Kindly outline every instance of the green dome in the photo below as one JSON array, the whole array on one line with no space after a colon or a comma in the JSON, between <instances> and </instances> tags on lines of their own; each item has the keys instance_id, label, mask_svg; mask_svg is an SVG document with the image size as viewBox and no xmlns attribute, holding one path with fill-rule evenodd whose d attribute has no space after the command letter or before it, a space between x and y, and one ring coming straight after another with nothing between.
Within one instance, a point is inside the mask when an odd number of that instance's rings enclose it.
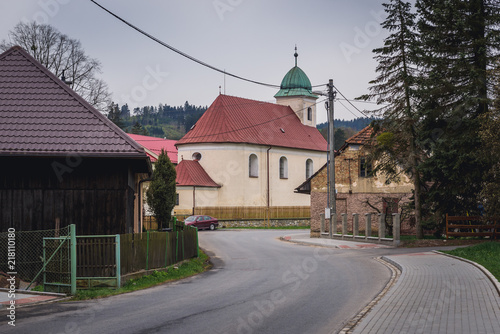
<instances>
[{"instance_id":1,"label":"green dome","mask_svg":"<svg viewBox=\"0 0 500 334\"><path fill-rule=\"evenodd\" d=\"M312 93L311 83L309 79L305 73L297 65L290 70L288 72L283 79L280 86L280 91L274 97L300 96L308 96L316 98L318 97Z\"/></svg>"}]
</instances>

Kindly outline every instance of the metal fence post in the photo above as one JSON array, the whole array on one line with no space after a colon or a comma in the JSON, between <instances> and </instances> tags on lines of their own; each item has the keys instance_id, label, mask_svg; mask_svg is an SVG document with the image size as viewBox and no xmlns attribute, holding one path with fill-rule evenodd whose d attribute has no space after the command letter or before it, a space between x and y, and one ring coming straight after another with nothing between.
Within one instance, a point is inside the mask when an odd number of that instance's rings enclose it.
<instances>
[{"instance_id":1,"label":"metal fence post","mask_svg":"<svg viewBox=\"0 0 500 334\"><path fill-rule=\"evenodd\" d=\"M146 270L149 270L149 229L146 234L147 238L147 243L146 260Z\"/></svg>"},{"instance_id":2,"label":"metal fence post","mask_svg":"<svg viewBox=\"0 0 500 334\"><path fill-rule=\"evenodd\" d=\"M43 251L42 255L43 267L42 266L43 274L43 288L45 292L46 274L45 270L46 262L46 241L47 240L43 239ZM31 286L31 285L33 282L29 285ZM29 289L29 286L28 287Z\"/></svg>"},{"instance_id":3,"label":"metal fence post","mask_svg":"<svg viewBox=\"0 0 500 334\"><path fill-rule=\"evenodd\" d=\"M199 246L198 233L198 229L196 227L192 227L196 230L196 242L197 254L198 259L199 257Z\"/></svg>"},{"instance_id":4,"label":"metal fence post","mask_svg":"<svg viewBox=\"0 0 500 334\"><path fill-rule=\"evenodd\" d=\"M164 232L166 233L166 242L165 259L165 267L169 266L168 265L168 252L169 240L169 236L168 231Z\"/></svg>"},{"instance_id":5,"label":"metal fence post","mask_svg":"<svg viewBox=\"0 0 500 334\"><path fill-rule=\"evenodd\" d=\"M178 231L176 231L176 243L175 258L176 264L178 261L178 238L179 240L178 235Z\"/></svg>"},{"instance_id":6,"label":"metal fence post","mask_svg":"<svg viewBox=\"0 0 500 334\"><path fill-rule=\"evenodd\" d=\"M70 227L70 258L71 264L70 262L71 268L71 293L72 295L76 294L76 276L77 266L76 245L77 242L76 237L76 228L75 224L71 224Z\"/></svg>"},{"instance_id":7,"label":"metal fence post","mask_svg":"<svg viewBox=\"0 0 500 334\"><path fill-rule=\"evenodd\" d=\"M115 242L116 262L116 267L117 285L117 289L121 287L121 247L120 242L121 242L119 233L117 234L115 238Z\"/></svg>"}]
</instances>

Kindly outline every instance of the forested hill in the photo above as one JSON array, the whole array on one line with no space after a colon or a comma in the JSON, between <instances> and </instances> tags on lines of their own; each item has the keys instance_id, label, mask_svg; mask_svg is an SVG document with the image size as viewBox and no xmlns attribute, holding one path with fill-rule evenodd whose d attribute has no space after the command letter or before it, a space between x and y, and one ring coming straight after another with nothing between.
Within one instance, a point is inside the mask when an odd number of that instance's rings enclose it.
<instances>
[{"instance_id":1,"label":"forested hill","mask_svg":"<svg viewBox=\"0 0 500 334\"><path fill-rule=\"evenodd\" d=\"M161 104L157 106L150 106L138 107L131 110L127 104L121 106L113 103L109 109L107 117L126 132L176 140L181 138L198 120L208 107L195 106L186 101L184 105L180 106L171 106L167 104Z\"/></svg>"},{"instance_id":2,"label":"forested hill","mask_svg":"<svg viewBox=\"0 0 500 334\"><path fill-rule=\"evenodd\" d=\"M362 117L351 120L344 120L336 119L334 120L334 124L335 128L350 128L356 131L360 131L361 130L371 123L375 118ZM317 128L320 130L324 128L327 128L327 122L323 123L317 124Z\"/></svg>"},{"instance_id":3,"label":"forested hill","mask_svg":"<svg viewBox=\"0 0 500 334\"><path fill-rule=\"evenodd\" d=\"M126 132L130 133L146 135L157 137L177 140L183 137L202 115L206 111L207 107L195 106L186 101L183 106L171 106L167 104L160 104L157 106L150 106L138 107L131 110L127 104L123 105L113 104L109 108L107 117ZM371 122L373 118L359 118L352 120L342 120L336 119L335 124L336 150L340 147L346 139L353 135ZM327 133L327 123L321 123L316 126L326 139Z\"/></svg>"}]
</instances>

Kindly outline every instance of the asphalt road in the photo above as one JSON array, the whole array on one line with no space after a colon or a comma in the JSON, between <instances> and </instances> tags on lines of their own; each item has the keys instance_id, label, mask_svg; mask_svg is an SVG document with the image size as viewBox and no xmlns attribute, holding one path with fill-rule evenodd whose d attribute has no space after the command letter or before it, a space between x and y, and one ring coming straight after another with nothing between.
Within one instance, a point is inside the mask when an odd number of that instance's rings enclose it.
<instances>
[{"instance_id":1,"label":"asphalt road","mask_svg":"<svg viewBox=\"0 0 500 334\"><path fill-rule=\"evenodd\" d=\"M389 280L390 274L388 269L374 260L374 256L389 253L388 249L348 250L306 246L279 241L277 237L290 232L278 231L228 231L218 230L200 232L200 245L209 252L215 265L213 270L189 279L144 290L103 299L81 302L66 302L18 309L16 315L16 327L7 326L5 321L0 322L0 333L117 333L121 334L134 333L207 333L212 334L235 333L331 333L340 330L341 326L373 299Z\"/></svg>"}]
</instances>

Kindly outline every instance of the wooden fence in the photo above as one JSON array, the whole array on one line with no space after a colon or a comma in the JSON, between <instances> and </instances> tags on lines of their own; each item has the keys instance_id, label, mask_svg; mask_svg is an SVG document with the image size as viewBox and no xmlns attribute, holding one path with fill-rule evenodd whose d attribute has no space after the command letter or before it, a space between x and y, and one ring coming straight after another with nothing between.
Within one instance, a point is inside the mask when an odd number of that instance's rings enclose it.
<instances>
[{"instance_id":1,"label":"wooden fence","mask_svg":"<svg viewBox=\"0 0 500 334\"><path fill-rule=\"evenodd\" d=\"M137 234L131 234L121 235L121 275L124 275L142 270L164 268L180 261L198 256L198 236L196 228L187 228L183 230L171 232L149 232Z\"/></svg>"},{"instance_id":2,"label":"wooden fence","mask_svg":"<svg viewBox=\"0 0 500 334\"><path fill-rule=\"evenodd\" d=\"M76 249L77 253L77 277L112 277L116 276L116 247L115 236L96 237L90 236L82 236L77 238L77 245Z\"/></svg>"},{"instance_id":3,"label":"wooden fence","mask_svg":"<svg viewBox=\"0 0 500 334\"><path fill-rule=\"evenodd\" d=\"M128 274L144 270L164 268L186 259L198 257L198 232L196 228L187 228L171 232L149 232L133 234L124 234L117 236L78 236L76 249L77 267L77 283L81 289L99 286L116 286L120 281L119 277ZM108 282L113 278L114 282ZM116 249L120 250L118 255Z\"/></svg>"},{"instance_id":4,"label":"wooden fence","mask_svg":"<svg viewBox=\"0 0 500 334\"><path fill-rule=\"evenodd\" d=\"M297 219L310 218L310 206L276 206L268 208L264 206L252 207L245 206L231 207L226 207L223 206L219 207L199 207L195 208L194 213L196 215L208 215L216 218L220 220L237 220L266 219L269 213L269 219ZM178 220L182 221L191 214L185 214L183 215L176 215Z\"/></svg>"},{"instance_id":5,"label":"wooden fence","mask_svg":"<svg viewBox=\"0 0 500 334\"><path fill-rule=\"evenodd\" d=\"M494 239L500 237L500 218L490 218L478 216L450 216L446 215L446 237L488 237Z\"/></svg>"}]
</instances>

